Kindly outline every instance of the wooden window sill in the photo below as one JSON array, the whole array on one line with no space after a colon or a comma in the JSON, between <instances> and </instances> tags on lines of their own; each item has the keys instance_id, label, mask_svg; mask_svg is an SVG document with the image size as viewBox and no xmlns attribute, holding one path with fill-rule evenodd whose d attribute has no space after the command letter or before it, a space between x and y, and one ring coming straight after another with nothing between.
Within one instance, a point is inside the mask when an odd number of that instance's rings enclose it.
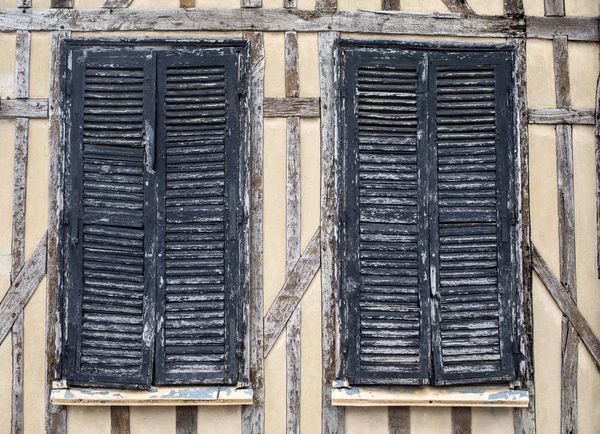
<instances>
[{"instance_id":1,"label":"wooden window sill","mask_svg":"<svg viewBox=\"0 0 600 434\"><path fill-rule=\"evenodd\" d=\"M378 387L340 387L343 385L336 382L332 391L332 405L337 406L423 406L446 407L529 407L529 396L527 391L515 390L505 386L454 386L450 387L408 386Z\"/></svg>"},{"instance_id":2,"label":"wooden window sill","mask_svg":"<svg viewBox=\"0 0 600 434\"><path fill-rule=\"evenodd\" d=\"M51 392L51 401L53 405L92 406L167 406L230 405L252 405L253 393L252 389L238 389L231 387L154 387L149 390L135 390L88 388L60 388L60 384L55 384Z\"/></svg>"}]
</instances>

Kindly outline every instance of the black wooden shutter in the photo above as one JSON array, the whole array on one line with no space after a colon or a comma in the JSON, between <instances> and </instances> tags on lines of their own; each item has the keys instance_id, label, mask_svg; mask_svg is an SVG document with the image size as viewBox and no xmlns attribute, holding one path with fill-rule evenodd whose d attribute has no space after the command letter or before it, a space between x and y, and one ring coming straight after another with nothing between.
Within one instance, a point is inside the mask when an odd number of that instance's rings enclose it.
<instances>
[{"instance_id":1,"label":"black wooden shutter","mask_svg":"<svg viewBox=\"0 0 600 434\"><path fill-rule=\"evenodd\" d=\"M154 68L151 53L126 51L104 52L74 50L72 54L72 80L67 89L70 113L70 146L66 154L68 171L65 204L65 282L68 323L68 380L71 385L106 385L139 388L148 387L151 381L154 320L154 274L153 255L155 208L154 178L145 161L145 148L151 149L153 137L148 128L154 120Z\"/></svg>"},{"instance_id":2,"label":"black wooden shutter","mask_svg":"<svg viewBox=\"0 0 600 434\"><path fill-rule=\"evenodd\" d=\"M433 319L435 375L437 384L511 380L515 377L514 350L516 350L511 308L511 302L515 299L517 276L511 253L515 232L511 226L515 221L510 211L515 207L511 194L512 174L513 125L510 100L512 81L512 65L510 52L490 53L432 54L429 72L431 117L432 173L433 196L431 219L431 254L435 280L435 314Z\"/></svg>"},{"instance_id":3,"label":"black wooden shutter","mask_svg":"<svg viewBox=\"0 0 600 434\"><path fill-rule=\"evenodd\" d=\"M239 187L238 57L235 49L216 49L193 53L160 53L158 60L158 136L160 152L158 156L159 190L159 216L164 210L164 219L159 220L158 235L160 244L158 266L159 286L157 308L159 325L156 349L157 353L156 375L158 384L236 383L237 379L237 337L236 328L239 305L239 240L237 229L241 206Z\"/></svg>"},{"instance_id":4,"label":"black wooden shutter","mask_svg":"<svg viewBox=\"0 0 600 434\"><path fill-rule=\"evenodd\" d=\"M347 84L344 107L343 172L345 179L341 184L340 197L343 201L342 222L346 243L342 243L342 284L348 296L345 314L347 318L348 376L352 384L423 384L428 382L429 350L429 303L426 271L427 265L427 230L426 207L419 198L426 194L427 174L419 168L426 156L427 147L423 146L425 118L425 63L422 54L400 58L359 52L346 53L345 80Z\"/></svg>"}]
</instances>

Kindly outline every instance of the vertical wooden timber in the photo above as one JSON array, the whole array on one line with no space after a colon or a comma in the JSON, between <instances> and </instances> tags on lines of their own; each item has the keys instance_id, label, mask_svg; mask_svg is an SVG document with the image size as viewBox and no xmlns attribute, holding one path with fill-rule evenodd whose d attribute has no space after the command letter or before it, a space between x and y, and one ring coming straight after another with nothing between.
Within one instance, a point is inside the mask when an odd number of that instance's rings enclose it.
<instances>
[{"instance_id":1,"label":"vertical wooden timber","mask_svg":"<svg viewBox=\"0 0 600 434\"><path fill-rule=\"evenodd\" d=\"M519 151L521 198L521 231L522 267L522 289L519 302L523 308L518 323L522 324L521 350L523 359L521 366L522 386L528 391L530 398L529 408L516 408L513 412L514 434L535 434L536 430L535 415L535 395L533 338L532 273L530 227L529 169L528 119L527 112L526 52L526 40L522 38L507 40L516 47L516 104L517 126L519 133Z\"/></svg>"},{"instance_id":2,"label":"vertical wooden timber","mask_svg":"<svg viewBox=\"0 0 600 434\"><path fill-rule=\"evenodd\" d=\"M126 406L111 406L111 434L130 434L130 408ZM179 431L176 433L179 434Z\"/></svg>"},{"instance_id":3,"label":"vertical wooden timber","mask_svg":"<svg viewBox=\"0 0 600 434\"><path fill-rule=\"evenodd\" d=\"M596 173L596 212L597 244L597 261L598 277L600 280L600 75L597 84L595 119L595 151Z\"/></svg>"},{"instance_id":4,"label":"vertical wooden timber","mask_svg":"<svg viewBox=\"0 0 600 434\"><path fill-rule=\"evenodd\" d=\"M316 0L316 4L315 9L319 11L333 11L337 10L337 0Z\"/></svg>"},{"instance_id":5,"label":"vertical wooden timber","mask_svg":"<svg viewBox=\"0 0 600 434\"><path fill-rule=\"evenodd\" d=\"M131 4L133 0L105 0L101 7L104 8L127 8Z\"/></svg>"},{"instance_id":6,"label":"vertical wooden timber","mask_svg":"<svg viewBox=\"0 0 600 434\"><path fill-rule=\"evenodd\" d=\"M395 407L388 407L388 430L389 434L410 434L410 407Z\"/></svg>"},{"instance_id":7,"label":"vertical wooden timber","mask_svg":"<svg viewBox=\"0 0 600 434\"><path fill-rule=\"evenodd\" d=\"M48 218L47 266L46 331L46 374L45 397L45 418L46 434L66 434L66 419L67 415L65 406L55 406L50 403L50 395L52 383L58 376L58 365L60 361L61 338L62 332L59 312L58 287L58 273L57 264L58 254L59 190L62 167L60 155L61 144L60 111L59 97L61 81L60 68L60 44L63 39L70 36L70 32L51 32L50 96L49 101L49 165Z\"/></svg>"},{"instance_id":8,"label":"vertical wooden timber","mask_svg":"<svg viewBox=\"0 0 600 434\"><path fill-rule=\"evenodd\" d=\"M284 0L284 8L291 9L296 9L297 7L297 0Z\"/></svg>"},{"instance_id":9,"label":"vertical wooden timber","mask_svg":"<svg viewBox=\"0 0 600 434\"><path fill-rule=\"evenodd\" d=\"M198 408L195 406L177 406L176 409L176 434L196 434L198 429L198 419L197 421Z\"/></svg>"},{"instance_id":10,"label":"vertical wooden timber","mask_svg":"<svg viewBox=\"0 0 600 434\"><path fill-rule=\"evenodd\" d=\"M381 5L381 9L384 10L396 10L396 11L400 10L400 0L382 0Z\"/></svg>"},{"instance_id":11,"label":"vertical wooden timber","mask_svg":"<svg viewBox=\"0 0 600 434\"><path fill-rule=\"evenodd\" d=\"M564 0L544 0L545 16L565 16L565 11Z\"/></svg>"},{"instance_id":12,"label":"vertical wooden timber","mask_svg":"<svg viewBox=\"0 0 600 434\"><path fill-rule=\"evenodd\" d=\"M467 407L454 407L451 412L451 416L452 434L471 434L472 431L471 426L472 426L471 419L471 409Z\"/></svg>"},{"instance_id":13,"label":"vertical wooden timber","mask_svg":"<svg viewBox=\"0 0 600 434\"><path fill-rule=\"evenodd\" d=\"M252 406L244 406L242 412L242 434L260 434L264 432L264 370L263 337L263 243L262 239L263 223L263 109L264 87L264 38L262 32L244 32L244 36L250 43L250 81L249 85L250 103L250 216L250 260L249 331L248 335L249 353L250 384L255 395Z\"/></svg>"},{"instance_id":14,"label":"vertical wooden timber","mask_svg":"<svg viewBox=\"0 0 600 434\"><path fill-rule=\"evenodd\" d=\"M183 8L192 8L196 7L196 0L180 0L180 7Z\"/></svg>"},{"instance_id":15,"label":"vertical wooden timber","mask_svg":"<svg viewBox=\"0 0 600 434\"><path fill-rule=\"evenodd\" d=\"M73 8L74 0L51 0L51 8Z\"/></svg>"},{"instance_id":16,"label":"vertical wooden timber","mask_svg":"<svg viewBox=\"0 0 600 434\"><path fill-rule=\"evenodd\" d=\"M321 258L322 280L322 394L322 434L342 434L345 430L344 407L332 407L331 402L331 388L336 376L337 362L337 355L339 351L339 335L338 337L339 311L335 296L338 283L338 274L336 265L335 248L337 241L336 224L337 204L336 166L337 119L336 112L336 86L335 59L336 41L339 36L338 32L319 32L318 37L320 73L321 131Z\"/></svg>"},{"instance_id":17,"label":"vertical wooden timber","mask_svg":"<svg viewBox=\"0 0 600 434\"><path fill-rule=\"evenodd\" d=\"M300 215L300 121L300 117L289 117L286 121L287 170L286 175L286 274L289 274L300 257L301 252ZM300 434L300 407L301 343L300 339L301 321L301 304L299 304L287 323L286 334L287 394L286 421L288 434ZM295 98L299 96L299 60L297 32L285 32L285 77L286 97Z\"/></svg>"},{"instance_id":18,"label":"vertical wooden timber","mask_svg":"<svg viewBox=\"0 0 600 434\"><path fill-rule=\"evenodd\" d=\"M256 8L261 8L262 6L262 0L241 0L241 7Z\"/></svg>"},{"instance_id":19,"label":"vertical wooden timber","mask_svg":"<svg viewBox=\"0 0 600 434\"><path fill-rule=\"evenodd\" d=\"M556 131L558 189L558 216L560 268L560 278L575 302L577 301L576 278L575 221L573 154L572 125L557 124ZM567 318L563 315L562 324L562 356L561 379L561 433L568 434L577 432L577 385L578 363L578 338L574 328ZM556 100L557 108L567 108L571 107L568 44L567 36L556 36L554 40L554 63Z\"/></svg>"},{"instance_id":20,"label":"vertical wooden timber","mask_svg":"<svg viewBox=\"0 0 600 434\"><path fill-rule=\"evenodd\" d=\"M509 16L524 16L524 9L523 0L504 0L504 15Z\"/></svg>"},{"instance_id":21,"label":"vertical wooden timber","mask_svg":"<svg viewBox=\"0 0 600 434\"><path fill-rule=\"evenodd\" d=\"M31 8L32 6L32 0L18 0L17 5L18 8Z\"/></svg>"},{"instance_id":22,"label":"vertical wooden timber","mask_svg":"<svg viewBox=\"0 0 600 434\"><path fill-rule=\"evenodd\" d=\"M28 146L29 118L16 118L15 127L13 202L11 253L12 262L11 273L11 281L14 280L25 263L25 224ZM12 407L11 434L22 434L24 429L23 399L24 347L24 311L17 316L12 328ZM18 31L16 42L16 69L15 98L20 99L25 99L29 97L29 73L30 67L31 33L27 31Z\"/></svg>"}]
</instances>

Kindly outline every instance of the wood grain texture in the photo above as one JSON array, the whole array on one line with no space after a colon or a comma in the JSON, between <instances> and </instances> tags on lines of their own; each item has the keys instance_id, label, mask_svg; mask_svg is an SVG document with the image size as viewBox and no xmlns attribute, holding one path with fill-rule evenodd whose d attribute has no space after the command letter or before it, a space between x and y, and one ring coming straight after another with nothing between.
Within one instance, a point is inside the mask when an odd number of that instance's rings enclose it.
<instances>
[{"instance_id":1,"label":"wood grain texture","mask_svg":"<svg viewBox=\"0 0 600 434\"><path fill-rule=\"evenodd\" d=\"M130 434L130 408L126 406L112 406L111 409L111 434ZM176 433L179 434L179 432Z\"/></svg>"},{"instance_id":2,"label":"wood grain texture","mask_svg":"<svg viewBox=\"0 0 600 434\"><path fill-rule=\"evenodd\" d=\"M472 425L471 408L465 407L453 407L451 411L451 416L452 434L471 434L472 430Z\"/></svg>"},{"instance_id":3,"label":"wood grain texture","mask_svg":"<svg viewBox=\"0 0 600 434\"><path fill-rule=\"evenodd\" d=\"M300 302L310 283L314 277L320 266L320 252L321 232L318 228L302 255L288 274L286 280L269 309L264 318L264 349L265 357L268 355L280 334L284 329L290 317Z\"/></svg>"},{"instance_id":4,"label":"wood grain texture","mask_svg":"<svg viewBox=\"0 0 600 434\"><path fill-rule=\"evenodd\" d=\"M246 8L262 8L262 0L241 0L241 7Z\"/></svg>"},{"instance_id":5,"label":"wood grain texture","mask_svg":"<svg viewBox=\"0 0 600 434\"><path fill-rule=\"evenodd\" d=\"M60 44L63 39L70 37L70 32L51 32L51 38L50 97L49 102L49 168L48 191L48 230L46 288L46 373L45 396L45 420L46 434L66 434L66 408L62 406L53 406L50 399L52 383L60 375L61 339L62 334L59 296L58 251L59 205L58 199L59 189L61 183L60 174L62 173L61 160L60 92L60 85L62 81L60 67Z\"/></svg>"},{"instance_id":6,"label":"wood grain texture","mask_svg":"<svg viewBox=\"0 0 600 434\"><path fill-rule=\"evenodd\" d=\"M339 307L335 296L338 283L337 263L335 247L337 243L336 220L338 205L337 197L336 154L338 136L336 106L336 84L337 80L335 71L336 43L339 34L335 32L321 32L318 36L320 73L321 117L321 258L322 280L321 288L322 330L321 336L322 352L322 434L344 433L345 429L345 414L343 408L331 406L331 384L335 380L338 363L339 345Z\"/></svg>"},{"instance_id":7,"label":"wood grain texture","mask_svg":"<svg viewBox=\"0 0 600 434\"><path fill-rule=\"evenodd\" d=\"M16 319L45 275L46 269L46 250L47 234L44 234L31 256L15 278L13 282L0 303L0 344L4 340Z\"/></svg>"},{"instance_id":8,"label":"wood grain texture","mask_svg":"<svg viewBox=\"0 0 600 434\"><path fill-rule=\"evenodd\" d=\"M300 173L300 117L291 117L286 120L286 137L287 159L286 182L286 274L291 273L301 254L300 200L301 196ZM293 312L286 326L286 379L287 383L286 408L286 433L291 434L300 434L301 367L301 304L299 303ZM286 32L284 36L285 64L285 85L287 98L295 98L299 96L299 64L298 41L297 32Z\"/></svg>"},{"instance_id":9,"label":"wood grain texture","mask_svg":"<svg viewBox=\"0 0 600 434\"><path fill-rule=\"evenodd\" d=\"M18 99L16 100L2 100L0 106L0 118L48 118L48 99Z\"/></svg>"},{"instance_id":10,"label":"wood grain texture","mask_svg":"<svg viewBox=\"0 0 600 434\"><path fill-rule=\"evenodd\" d=\"M131 4L133 0L105 0L101 7L104 8L127 8Z\"/></svg>"},{"instance_id":11,"label":"wood grain texture","mask_svg":"<svg viewBox=\"0 0 600 434\"><path fill-rule=\"evenodd\" d=\"M252 406L245 406L242 411L242 434L259 434L264 432L264 401L265 397L263 339L263 241L262 233L263 221L263 111L265 54L264 47L264 38L262 32L247 32L243 35L250 43L250 105L249 109L250 117L250 258L249 332L248 334L250 383L254 393L254 398Z\"/></svg>"},{"instance_id":12,"label":"wood grain texture","mask_svg":"<svg viewBox=\"0 0 600 434\"><path fill-rule=\"evenodd\" d=\"M532 243L532 261L534 270L550 293L555 302L561 311L569 320L575 329L589 353L593 362L600 373L600 341L593 331L575 302L572 298L568 291L550 269L548 265L539 252L536 247Z\"/></svg>"},{"instance_id":13,"label":"wood grain texture","mask_svg":"<svg viewBox=\"0 0 600 434\"><path fill-rule=\"evenodd\" d=\"M33 8L30 13L24 14L18 9L0 9L0 31L30 30L37 31L67 30L74 31L181 31L204 30L227 31L241 30L254 31L292 31L303 32L334 31L360 33L373 33L492 37L506 37L522 35L525 30L525 22L522 18L473 15L466 17L453 14L388 12L384 11L302 10L279 8L243 8L227 9L207 8L183 9L179 8L165 9L131 9L115 8L54 10ZM537 32L545 36L559 32L566 32L571 40L577 40L577 36L598 40L597 28L598 18L551 18L537 17ZM557 22L543 20L563 20Z\"/></svg>"},{"instance_id":14,"label":"wood grain texture","mask_svg":"<svg viewBox=\"0 0 600 434\"><path fill-rule=\"evenodd\" d=\"M315 9L318 11L333 11L337 10L338 5L338 1L336 0L316 0L316 4Z\"/></svg>"},{"instance_id":15,"label":"wood grain texture","mask_svg":"<svg viewBox=\"0 0 600 434\"><path fill-rule=\"evenodd\" d=\"M591 42L599 40L598 29L598 23L599 21L597 17L545 17L529 16L527 19L527 38L552 39L556 36L566 36L571 41L587 41Z\"/></svg>"},{"instance_id":16,"label":"wood grain texture","mask_svg":"<svg viewBox=\"0 0 600 434\"><path fill-rule=\"evenodd\" d=\"M523 0L504 0L504 14L508 16L524 16L525 13L524 10Z\"/></svg>"},{"instance_id":17,"label":"wood grain texture","mask_svg":"<svg viewBox=\"0 0 600 434\"><path fill-rule=\"evenodd\" d=\"M382 0L381 4L381 8L382 10L395 11L399 11L400 9L400 0Z\"/></svg>"},{"instance_id":18,"label":"wood grain texture","mask_svg":"<svg viewBox=\"0 0 600 434\"><path fill-rule=\"evenodd\" d=\"M410 434L410 407L399 407L393 406L388 408L388 428L389 434Z\"/></svg>"},{"instance_id":19,"label":"wood grain texture","mask_svg":"<svg viewBox=\"0 0 600 434\"><path fill-rule=\"evenodd\" d=\"M264 117L319 117L320 111L319 102L319 98L303 98L298 97L294 98L264 98Z\"/></svg>"},{"instance_id":20,"label":"wood grain texture","mask_svg":"<svg viewBox=\"0 0 600 434\"><path fill-rule=\"evenodd\" d=\"M198 428L198 408L195 406L177 406L176 409L176 434L197 434Z\"/></svg>"},{"instance_id":21,"label":"wood grain texture","mask_svg":"<svg viewBox=\"0 0 600 434\"><path fill-rule=\"evenodd\" d=\"M73 8L73 6L74 0L51 0L51 3L50 7L53 8Z\"/></svg>"},{"instance_id":22,"label":"wood grain texture","mask_svg":"<svg viewBox=\"0 0 600 434\"><path fill-rule=\"evenodd\" d=\"M467 0L442 0L443 2L450 11L454 13L468 14L472 14L474 13L473 9L469 5Z\"/></svg>"},{"instance_id":23,"label":"wood grain texture","mask_svg":"<svg viewBox=\"0 0 600 434\"><path fill-rule=\"evenodd\" d=\"M568 50L568 40L566 36L556 36L553 42L554 62L555 84L556 104L558 108L568 108L571 106L570 87L569 59Z\"/></svg>"},{"instance_id":24,"label":"wood grain texture","mask_svg":"<svg viewBox=\"0 0 600 434\"><path fill-rule=\"evenodd\" d=\"M597 263L598 277L600 280L600 75L597 83L595 117L595 152L596 174L596 206L597 248Z\"/></svg>"},{"instance_id":25,"label":"wood grain texture","mask_svg":"<svg viewBox=\"0 0 600 434\"><path fill-rule=\"evenodd\" d=\"M284 8L292 9L296 9L297 7L297 0L284 0Z\"/></svg>"},{"instance_id":26,"label":"wood grain texture","mask_svg":"<svg viewBox=\"0 0 600 434\"><path fill-rule=\"evenodd\" d=\"M18 0L17 5L18 8L31 8L32 6L32 0Z\"/></svg>"},{"instance_id":27,"label":"wood grain texture","mask_svg":"<svg viewBox=\"0 0 600 434\"><path fill-rule=\"evenodd\" d=\"M520 168L521 204L520 202L522 270L522 288L519 294L519 303L523 310L517 314L517 323L522 324L520 337L522 362L520 366L520 372L522 379L522 386L528 391L530 398L528 407L515 409L513 413L513 425L515 434L535 434L536 430L535 409L535 394L533 352L533 324L532 275L530 227L529 170L529 148L527 120L527 98L526 91L527 87L526 72L526 41L523 37L506 41L516 47L516 90L517 128L519 132L518 141Z\"/></svg>"},{"instance_id":28,"label":"wood grain texture","mask_svg":"<svg viewBox=\"0 0 600 434\"><path fill-rule=\"evenodd\" d=\"M590 125L594 125L596 121L595 110L593 109L582 109L558 108L554 109L550 108L536 109L532 108L528 110L528 122L531 124L569 124Z\"/></svg>"},{"instance_id":29,"label":"wood grain texture","mask_svg":"<svg viewBox=\"0 0 600 434\"><path fill-rule=\"evenodd\" d=\"M29 96L29 76L31 44L31 32L22 30L17 32L16 45L16 72L15 95L17 99L28 98Z\"/></svg>"},{"instance_id":30,"label":"wood grain texture","mask_svg":"<svg viewBox=\"0 0 600 434\"><path fill-rule=\"evenodd\" d=\"M564 4L565 0L544 0L544 10L545 16L565 16L565 6Z\"/></svg>"}]
</instances>

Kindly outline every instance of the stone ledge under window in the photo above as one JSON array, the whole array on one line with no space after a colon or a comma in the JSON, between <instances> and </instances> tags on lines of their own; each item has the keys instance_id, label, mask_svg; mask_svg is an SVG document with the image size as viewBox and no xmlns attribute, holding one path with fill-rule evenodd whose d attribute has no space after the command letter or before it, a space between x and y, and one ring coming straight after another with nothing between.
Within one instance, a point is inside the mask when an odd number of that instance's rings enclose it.
<instances>
[{"instance_id":1,"label":"stone ledge under window","mask_svg":"<svg viewBox=\"0 0 600 434\"><path fill-rule=\"evenodd\" d=\"M202 405L251 405L253 398L253 389L237 389L233 387L154 387L148 390L135 390L88 388L61 388L60 382L55 382L51 394L51 402L55 405L92 406L180 406L191 405L195 406Z\"/></svg>"},{"instance_id":2,"label":"stone ledge under window","mask_svg":"<svg viewBox=\"0 0 600 434\"><path fill-rule=\"evenodd\" d=\"M427 406L450 407L529 407L529 395L527 391L512 389L506 386L474 386L448 387L406 386L380 387L343 387L343 383L335 382L332 391L332 405L337 406Z\"/></svg>"}]
</instances>

